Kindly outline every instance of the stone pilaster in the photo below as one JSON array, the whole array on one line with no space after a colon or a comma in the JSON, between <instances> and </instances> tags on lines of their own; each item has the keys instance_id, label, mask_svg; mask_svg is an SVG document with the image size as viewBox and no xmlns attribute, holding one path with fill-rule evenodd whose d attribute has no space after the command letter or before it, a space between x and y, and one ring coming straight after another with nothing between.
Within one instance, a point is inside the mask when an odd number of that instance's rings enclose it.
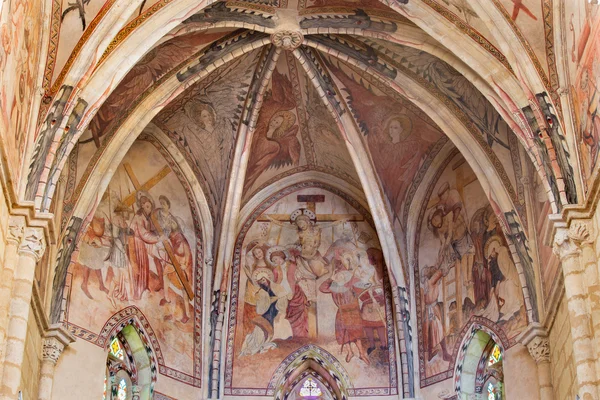
<instances>
[{"instance_id":1,"label":"stone pilaster","mask_svg":"<svg viewBox=\"0 0 600 400\"><path fill-rule=\"evenodd\" d=\"M52 399L52 394L55 366L64 350L67 346L75 340L69 332L59 323L50 327L45 336L43 341L42 356L42 362L40 372L40 379L38 395L38 400L48 400Z\"/></svg>"},{"instance_id":2,"label":"stone pilaster","mask_svg":"<svg viewBox=\"0 0 600 400\"><path fill-rule=\"evenodd\" d=\"M598 378L596 368L596 350L594 344L594 336L592 326L592 318L588 295L588 289L585 279L585 273L582 263L582 243L590 238L587 224L574 221L569 228L559 227L555 234L553 249L556 255L560 258L564 277L566 298L567 298L573 345L573 355L576 367L577 382L579 388L578 392L582 400L594 400L599 398L597 384Z\"/></svg>"},{"instance_id":3,"label":"stone pilaster","mask_svg":"<svg viewBox=\"0 0 600 400\"><path fill-rule=\"evenodd\" d=\"M21 379L30 306L32 295L32 288L36 265L46 249L43 228L25 227L24 234L18 249L18 260L13 283L10 304L9 320L7 329L6 353L0 390L0 400L12 400L16 399Z\"/></svg>"},{"instance_id":4,"label":"stone pilaster","mask_svg":"<svg viewBox=\"0 0 600 400\"><path fill-rule=\"evenodd\" d=\"M539 388L541 400L553 400L554 396L551 371L550 346L547 333L539 323L531 323L519 339L522 344L526 346L530 354L536 363L537 367Z\"/></svg>"},{"instance_id":5,"label":"stone pilaster","mask_svg":"<svg viewBox=\"0 0 600 400\"><path fill-rule=\"evenodd\" d=\"M18 249L24 234L25 220L24 216L10 216L9 221L6 246L4 256L5 263L3 267L0 271L0 377L2 376L5 357L6 344L6 333L9 321L9 311L16 264L18 259Z\"/></svg>"}]
</instances>

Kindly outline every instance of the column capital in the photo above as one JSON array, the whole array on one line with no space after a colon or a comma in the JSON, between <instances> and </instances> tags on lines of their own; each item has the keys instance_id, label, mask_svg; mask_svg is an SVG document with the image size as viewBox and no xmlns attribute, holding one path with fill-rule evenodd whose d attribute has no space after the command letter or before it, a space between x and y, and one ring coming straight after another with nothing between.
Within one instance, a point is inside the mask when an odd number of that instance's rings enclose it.
<instances>
[{"instance_id":1,"label":"column capital","mask_svg":"<svg viewBox=\"0 0 600 400\"><path fill-rule=\"evenodd\" d=\"M70 343L74 342L75 338L70 334L62 324L55 324L48 329L43 340L42 357L42 361L48 361L54 364L56 364L61 355L64 350Z\"/></svg>"},{"instance_id":2,"label":"column capital","mask_svg":"<svg viewBox=\"0 0 600 400\"><path fill-rule=\"evenodd\" d=\"M18 216L10 216L9 219L8 229L7 236L7 241L17 245L19 245L23 236L24 232L25 224L25 217L16 215Z\"/></svg>"},{"instance_id":3,"label":"column capital","mask_svg":"<svg viewBox=\"0 0 600 400\"><path fill-rule=\"evenodd\" d=\"M536 336L527 344L527 348L530 354L537 364L545 362L550 363L550 346L548 338L540 336Z\"/></svg>"},{"instance_id":4,"label":"column capital","mask_svg":"<svg viewBox=\"0 0 600 400\"><path fill-rule=\"evenodd\" d=\"M34 257L36 262L40 260L45 251L46 247L44 232L42 228L34 227L26 227L24 230L24 234L19 247L19 254L28 254Z\"/></svg>"},{"instance_id":5,"label":"column capital","mask_svg":"<svg viewBox=\"0 0 600 400\"><path fill-rule=\"evenodd\" d=\"M591 220L575 220L570 224L569 228L563 227L558 228L554 236L553 251L562 261L569 257L580 255L582 246L593 243L593 230Z\"/></svg>"}]
</instances>

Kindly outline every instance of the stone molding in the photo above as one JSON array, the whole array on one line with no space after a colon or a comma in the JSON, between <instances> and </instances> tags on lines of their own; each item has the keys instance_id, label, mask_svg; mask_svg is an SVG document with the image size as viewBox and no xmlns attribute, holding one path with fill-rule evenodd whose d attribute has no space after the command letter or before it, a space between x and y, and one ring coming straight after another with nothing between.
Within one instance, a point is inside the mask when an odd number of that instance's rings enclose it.
<instances>
[{"instance_id":1,"label":"stone molding","mask_svg":"<svg viewBox=\"0 0 600 400\"><path fill-rule=\"evenodd\" d=\"M520 336L518 340L525 346L526 346L530 354L537 364L545 362L550 362L550 346L546 329L539 323L535 322L530 324L524 332Z\"/></svg>"},{"instance_id":2,"label":"stone molding","mask_svg":"<svg viewBox=\"0 0 600 400\"><path fill-rule=\"evenodd\" d=\"M25 218L22 216L10 216L9 221L7 235L7 241L19 245L22 239L24 233L25 223Z\"/></svg>"},{"instance_id":3,"label":"stone molding","mask_svg":"<svg viewBox=\"0 0 600 400\"><path fill-rule=\"evenodd\" d=\"M45 252L46 246L43 229L35 227L27 227L24 231L24 235L20 244L19 249L19 254L28 254L34 257L37 263L39 261Z\"/></svg>"},{"instance_id":4,"label":"stone molding","mask_svg":"<svg viewBox=\"0 0 600 400\"><path fill-rule=\"evenodd\" d=\"M303 42L304 38L301 32L297 31L285 30L275 31L271 36L271 41L273 45L279 48L286 50L293 50L299 47Z\"/></svg>"},{"instance_id":5,"label":"stone molding","mask_svg":"<svg viewBox=\"0 0 600 400\"><path fill-rule=\"evenodd\" d=\"M50 363L56 364L65 348L71 343L75 341L75 339L65 328L62 324L55 324L48 329L43 340L42 355L42 360L52 362Z\"/></svg>"}]
</instances>

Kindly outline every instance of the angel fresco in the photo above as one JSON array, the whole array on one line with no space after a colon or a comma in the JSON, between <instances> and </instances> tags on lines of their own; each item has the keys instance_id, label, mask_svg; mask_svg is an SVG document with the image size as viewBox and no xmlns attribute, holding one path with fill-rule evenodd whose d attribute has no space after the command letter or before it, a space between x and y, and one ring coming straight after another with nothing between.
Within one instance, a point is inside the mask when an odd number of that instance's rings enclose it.
<instances>
[{"instance_id":1,"label":"angel fresco","mask_svg":"<svg viewBox=\"0 0 600 400\"><path fill-rule=\"evenodd\" d=\"M350 104L357 119L367 137L367 142L379 176L383 183L384 189L394 211L399 214L406 191L411 184L412 180L431 146L441 138L441 133L432 126L421 121L404 106L384 95L377 95L349 76L340 68L329 63L329 68L333 73L344 85L352 100Z\"/></svg>"},{"instance_id":2,"label":"angel fresco","mask_svg":"<svg viewBox=\"0 0 600 400\"><path fill-rule=\"evenodd\" d=\"M223 34L192 34L166 42L149 51L132 69L107 99L100 109L90 125L92 137L80 140L80 144L94 140L99 148L99 139L104 133L109 124L139 96L155 82L172 68L184 60L187 54L192 54L205 45L221 36Z\"/></svg>"},{"instance_id":3,"label":"angel fresco","mask_svg":"<svg viewBox=\"0 0 600 400\"><path fill-rule=\"evenodd\" d=\"M289 166L298 166L301 152L301 146L296 134L299 128L296 122L296 116L292 110L296 107L291 83L289 78L275 70L272 79L272 89L265 97L256 128L256 138L253 143L246 175L245 190L251 188L262 173L271 168L277 169Z\"/></svg>"}]
</instances>

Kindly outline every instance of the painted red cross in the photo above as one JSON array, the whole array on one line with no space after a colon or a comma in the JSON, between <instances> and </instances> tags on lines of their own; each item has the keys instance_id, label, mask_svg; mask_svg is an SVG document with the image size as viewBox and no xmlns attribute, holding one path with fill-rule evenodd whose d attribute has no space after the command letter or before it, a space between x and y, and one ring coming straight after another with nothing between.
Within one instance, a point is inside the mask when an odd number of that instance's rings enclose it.
<instances>
[{"instance_id":1,"label":"painted red cross","mask_svg":"<svg viewBox=\"0 0 600 400\"><path fill-rule=\"evenodd\" d=\"M537 21L537 17L523 4L523 0L511 0L514 4L511 18L515 22L521 10L533 19Z\"/></svg>"}]
</instances>

